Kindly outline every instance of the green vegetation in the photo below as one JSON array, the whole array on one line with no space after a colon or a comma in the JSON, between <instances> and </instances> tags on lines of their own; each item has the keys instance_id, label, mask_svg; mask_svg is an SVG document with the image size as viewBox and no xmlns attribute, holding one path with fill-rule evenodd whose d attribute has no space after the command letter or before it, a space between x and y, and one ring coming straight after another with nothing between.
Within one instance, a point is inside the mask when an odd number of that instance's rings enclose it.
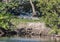
<instances>
[{"instance_id":1,"label":"green vegetation","mask_svg":"<svg viewBox=\"0 0 60 42\"><path fill-rule=\"evenodd\" d=\"M10 4L1 3L0 1L0 27L4 28L5 29L11 29L11 26L13 26L12 22L11 24L11 19L15 18L13 17L15 16L8 11L12 10L9 8L13 8L12 9L16 7L14 6L18 7L17 6L16 2L15 4L13 3L8 3Z\"/></svg>"},{"instance_id":2,"label":"green vegetation","mask_svg":"<svg viewBox=\"0 0 60 42\"><path fill-rule=\"evenodd\" d=\"M13 24L18 25L16 24L22 23L33 22L40 22L42 20L38 20L26 19L18 18L15 18L11 19L11 22L13 22Z\"/></svg>"},{"instance_id":3,"label":"green vegetation","mask_svg":"<svg viewBox=\"0 0 60 42\"><path fill-rule=\"evenodd\" d=\"M33 1L33 3L35 7L32 7L35 8L36 11L40 12L38 13L37 17L39 17L40 20L29 20L29 19L22 19L21 18L19 19L19 18L17 18L17 14L20 14L20 10L19 9L20 7L24 7L22 9L24 12L28 12L29 10L32 10L32 8L30 4L28 4L29 7L26 7L27 6L27 4L22 4L22 5L19 3L19 1L13 1L7 4L0 2L0 27L3 27L4 29L10 29L11 28L9 24L11 23L12 24L14 21L17 25L19 22L24 22L25 23L25 22L41 22L41 21L46 23L46 26L50 27L52 30L51 33L55 33L55 34L58 34L60 32L60 0L37 0L37 1ZM25 1L25 2L29 3L29 1ZM14 10L14 13L11 12ZM14 14L16 14L14 15ZM31 1L31 0L30 0ZM25 8L26 7L26 8ZM33 10L34 11L34 10ZM32 12L33 13L33 12ZM14 25L14 24L13 25Z\"/></svg>"},{"instance_id":4,"label":"green vegetation","mask_svg":"<svg viewBox=\"0 0 60 42\"><path fill-rule=\"evenodd\" d=\"M0 27L2 27L6 29L10 28L9 27L8 24L9 26L10 16L12 16L8 13L6 13L5 8L4 4L3 6L2 3L0 3Z\"/></svg>"},{"instance_id":5,"label":"green vegetation","mask_svg":"<svg viewBox=\"0 0 60 42\"><path fill-rule=\"evenodd\" d=\"M60 0L38 0L39 2L37 5L39 8L40 13L42 14L40 18L42 18L44 22L45 22L48 27L53 28L51 29L55 32L54 33L58 34L58 32L60 28L59 25L60 27Z\"/></svg>"}]
</instances>

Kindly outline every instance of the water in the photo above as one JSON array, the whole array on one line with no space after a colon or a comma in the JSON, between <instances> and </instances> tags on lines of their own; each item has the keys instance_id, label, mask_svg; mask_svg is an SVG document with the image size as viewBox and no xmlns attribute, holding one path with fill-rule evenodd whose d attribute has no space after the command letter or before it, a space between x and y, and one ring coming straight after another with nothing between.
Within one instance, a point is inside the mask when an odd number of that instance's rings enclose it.
<instances>
[{"instance_id":1,"label":"water","mask_svg":"<svg viewBox=\"0 0 60 42\"><path fill-rule=\"evenodd\" d=\"M33 39L27 38L29 39L25 38L2 38L4 39L0 39L0 42L40 42L40 40Z\"/></svg>"},{"instance_id":2,"label":"water","mask_svg":"<svg viewBox=\"0 0 60 42\"><path fill-rule=\"evenodd\" d=\"M4 38L0 38L0 42L60 42L60 41L55 40L57 39L53 40L47 38L41 39L43 38L26 38L16 37L12 38L14 37L9 38L5 37ZM48 40L47 41L47 39L48 39Z\"/></svg>"}]
</instances>

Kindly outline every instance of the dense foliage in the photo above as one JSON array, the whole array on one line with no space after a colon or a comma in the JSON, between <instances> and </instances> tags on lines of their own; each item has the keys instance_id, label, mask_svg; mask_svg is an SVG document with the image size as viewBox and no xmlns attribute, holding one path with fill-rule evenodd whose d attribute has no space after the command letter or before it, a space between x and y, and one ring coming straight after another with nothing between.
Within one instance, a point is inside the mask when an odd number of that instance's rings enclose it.
<instances>
[{"instance_id":1,"label":"dense foliage","mask_svg":"<svg viewBox=\"0 0 60 42\"><path fill-rule=\"evenodd\" d=\"M60 0L35 0L37 1L33 1L34 7L35 5L36 12L40 13L37 15L40 17L40 21L42 21L46 23L46 26L50 27L51 28L52 28L51 34L52 33L58 34L59 31L60 33L59 29L60 31ZM12 14L17 15L19 15L23 13L23 12L31 14L29 13L32 13L32 8L29 2L29 0L28 1L24 1L21 5L21 3L18 2L20 1L13 1L7 4L3 3L0 3L0 26L7 29L8 28L10 28L9 25L10 27L9 23L10 25L10 20L13 18L10 18L14 15Z\"/></svg>"},{"instance_id":2,"label":"dense foliage","mask_svg":"<svg viewBox=\"0 0 60 42\"><path fill-rule=\"evenodd\" d=\"M36 5L40 8L39 9L41 16L40 18L45 22L47 26L53 29L54 33L58 34L56 33L59 31L60 27L60 0L38 0L39 3Z\"/></svg>"},{"instance_id":3,"label":"dense foliage","mask_svg":"<svg viewBox=\"0 0 60 42\"><path fill-rule=\"evenodd\" d=\"M12 24L13 25L10 21L14 16L8 11L12 10L10 9L11 7L14 8L14 3L4 4L6 3L0 3L0 27L4 28L5 29L11 29ZM16 6L16 5L15 4L15 6Z\"/></svg>"}]
</instances>

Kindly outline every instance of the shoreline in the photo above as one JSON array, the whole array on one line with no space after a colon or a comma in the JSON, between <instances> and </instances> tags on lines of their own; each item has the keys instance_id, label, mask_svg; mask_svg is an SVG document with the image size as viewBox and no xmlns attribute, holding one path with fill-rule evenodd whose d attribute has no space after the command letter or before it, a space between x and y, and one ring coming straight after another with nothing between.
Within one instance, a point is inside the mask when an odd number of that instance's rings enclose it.
<instances>
[{"instance_id":1,"label":"shoreline","mask_svg":"<svg viewBox=\"0 0 60 42\"><path fill-rule=\"evenodd\" d=\"M54 37L55 38L56 37L60 38L60 35L56 35L56 34L48 34L48 35L47 34L42 34L41 33L39 34L39 33L34 33L34 32L33 33L31 28L26 30L24 28L21 28L21 29L17 29L18 30L10 31L10 30L6 30L3 32L2 30L0 34L0 37L9 37L9 36L24 36L24 37L26 36L26 37L31 37L31 36L34 36L35 37L36 36L42 37L43 36L43 37ZM31 30L30 29L31 29ZM30 30L30 31L29 31Z\"/></svg>"},{"instance_id":2,"label":"shoreline","mask_svg":"<svg viewBox=\"0 0 60 42\"><path fill-rule=\"evenodd\" d=\"M12 31L10 30L6 30L2 28L0 28L0 37L3 37L8 36L6 37L15 36L29 36L27 37L36 36L44 36L42 37L46 36L51 37L57 38L55 37L60 37L60 35L53 34L49 34L49 32L52 30L50 28L46 27L44 23L36 22L38 23L32 22L31 23L29 22L27 23L19 23L21 24L17 25L17 28Z\"/></svg>"}]
</instances>

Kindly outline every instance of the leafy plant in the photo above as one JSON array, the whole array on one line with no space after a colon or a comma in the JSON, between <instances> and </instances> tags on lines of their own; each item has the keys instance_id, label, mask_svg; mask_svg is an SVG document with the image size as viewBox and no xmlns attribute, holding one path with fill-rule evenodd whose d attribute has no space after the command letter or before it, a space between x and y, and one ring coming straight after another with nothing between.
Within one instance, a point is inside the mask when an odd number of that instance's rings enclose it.
<instances>
[{"instance_id":1,"label":"leafy plant","mask_svg":"<svg viewBox=\"0 0 60 42\"><path fill-rule=\"evenodd\" d=\"M59 23L60 21L59 22L60 18L58 17L60 17L59 13L60 15L60 0L38 0L39 2L37 5L39 8L42 15L39 17L43 19L47 26L51 28L57 35L58 33L58 30L60 27L57 26L60 25ZM57 33L56 33L56 32L57 32Z\"/></svg>"}]
</instances>

